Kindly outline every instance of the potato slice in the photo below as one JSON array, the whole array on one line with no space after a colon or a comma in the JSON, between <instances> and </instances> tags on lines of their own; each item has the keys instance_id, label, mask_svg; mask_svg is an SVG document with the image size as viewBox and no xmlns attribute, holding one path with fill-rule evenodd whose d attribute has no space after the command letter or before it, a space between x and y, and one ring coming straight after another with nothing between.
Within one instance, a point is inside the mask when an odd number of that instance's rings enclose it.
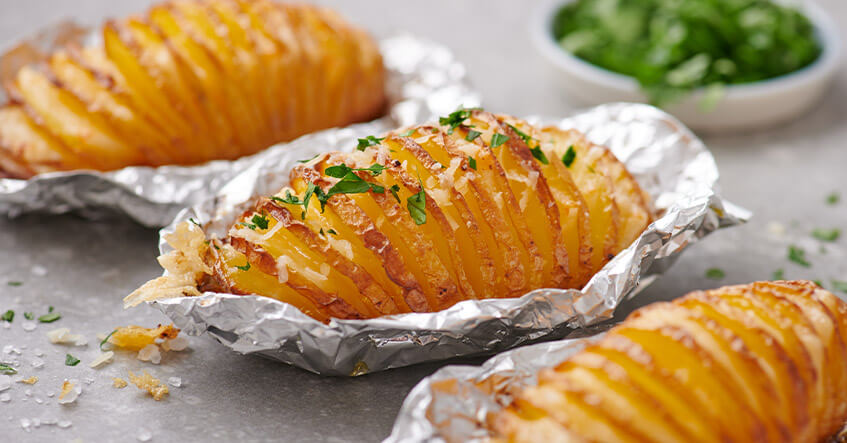
<instances>
[{"instance_id":1,"label":"potato slice","mask_svg":"<svg viewBox=\"0 0 847 443\"><path fill-rule=\"evenodd\" d=\"M56 139L48 132L34 123L24 110L18 106L0 107L0 126L6 129L0 132L0 161L4 162L2 169L17 177L27 177L32 173L46 172L54 169L77 168L82 168L86 167L81 158L74 155L61 141Z\"/></svg>"}]
</instances>

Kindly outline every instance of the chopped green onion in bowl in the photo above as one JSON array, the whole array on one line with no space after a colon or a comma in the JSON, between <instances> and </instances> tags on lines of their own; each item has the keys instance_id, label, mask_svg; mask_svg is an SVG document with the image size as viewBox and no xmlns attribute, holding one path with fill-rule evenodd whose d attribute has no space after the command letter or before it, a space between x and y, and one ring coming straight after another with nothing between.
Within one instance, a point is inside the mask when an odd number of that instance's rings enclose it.
<instances>
[{"instance_id":1,"label":"chopped green onion in bowl","mask_svg":"<svg viewBox=\"0 0 847 443\"><path fill-rule=\"evenodd\" d=\"M562 48L579 58L596 66L636 79L652 103L660 106L678 101L696 89L706 89L701 104L708 109L720 100L724 85L744 84L779 77L802 69L821 57L822 47L815 34L815 27L805 15L793 8L768 0L576 0L561 7L553 19L551 32Z\"/></svg>"}]
</instances>

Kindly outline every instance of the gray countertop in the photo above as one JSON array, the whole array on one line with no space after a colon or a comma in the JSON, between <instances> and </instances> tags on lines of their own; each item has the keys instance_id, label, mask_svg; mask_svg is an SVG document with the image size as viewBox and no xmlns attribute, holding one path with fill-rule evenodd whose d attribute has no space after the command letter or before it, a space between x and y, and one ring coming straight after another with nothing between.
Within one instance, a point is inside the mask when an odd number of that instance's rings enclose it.
<instances>
[{"instance_id":1,"label":"gray countertop","mask_svg":"<svg viewBox=\"0 0 847 443\"><path fill-rule=\"evenodd\" d=\"M0 436L9 441L138 441L151 436L153 441L262 440L309 441L377 441L387 436L402 400L416 382L442 365L428 364L350 379L320 377L260 358L239 356L205 337L191 338L190 351L167 354L160 366L143 363L128 354L118 355L115 362L97 371L86 366L97 354L96 335L126 324L153 326L168 319L149 308L123 311L120 298L161 271L155 262L157 233L122 220L91 222L71 216L28 216L12 220L0 219L0 311L13 308L18 314L9 328L0 327L0 348L11 345L22 353L0 354L0 360L20 360L20 375L40 377L37 385L14 384L6 391L10 401L0 401ZM814 228L847 227L847 72L841 69L831 92L818 106L796 122L753 134L703 137L718 159L725 196L755 213L748 225L720 232L689 249L669 272L620 310L622 314L647 301L670 299L692 290L768 278L780 268L788 278L818 279L830 288L832 279L847 280L847 239L824 246L808 234ZM518 115L567 115L576 107L553 89L553 76L531 48L527 31L529 11L513 2L486 0L409 2L321 0L381 36L404 30L448 44L465 63L488 109ZM17 1L0 0L0 46L67 16L86 23L142 10L147 2L136 0ZM146 369L163 380L179 376L183 381L164 402L155 402L131 386L120 391L111 386L111 376L125 376L127 370ZM49 344L45 332L63 326L88 337L88 346L70 347ZM84 391L73 405L58 406L55 396L64 378L76 378ZM63 319L25 331L23 312L44 313L52 305ZM814 266L806 269L786 260L787 247L792 244L803 247ZM840 0L820 1L839 24L847 24L847 5ZM713 266L727 271L722 281L707 280L703 273ZM827 206L825 196L839 190L844 201ZM66 352L84 361L73 368L64 364ZM30 365L34 357L46 362L40 369ZM477 364L482 359L464 359L460 363ZM7 286L6 281L21 281L21 287Z\"/></svg>"}]
</instances>

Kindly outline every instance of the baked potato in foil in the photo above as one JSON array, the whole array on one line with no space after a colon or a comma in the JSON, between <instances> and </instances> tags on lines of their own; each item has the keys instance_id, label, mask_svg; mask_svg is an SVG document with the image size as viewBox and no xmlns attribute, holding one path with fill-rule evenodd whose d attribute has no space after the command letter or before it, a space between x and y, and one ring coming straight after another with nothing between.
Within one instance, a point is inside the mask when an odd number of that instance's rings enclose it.
<instances>
[{"instance_id":1,"label":"baked potato in foil","mask_svg":"<svg viewBox=\"0 0 847 443\"><path fill-rule=\"evenodd\" d=\"M464 300L517 297L537 288L581 288L598 270L639 236L653 218L649 196L608 149L588 142L579 132L551 127L535 127L520 119L475 109L461 109L440 120L438 125L421 125L360 139L357 151L324 153L292 169L289 186L270 198L262 198L240 216L224 238L207 238L200 226L186 222L166 238L175 249L159 258L168 275L147 283L126 298L128 305L161 298L210 292L263 295L288 303L318 320L371 318L399 313L440 311Z\"/></svg>"},{"instance_id":2,"label":"baked potato in foil","mask_svg":"<svg viewBox=\"0 0 847 443\"><path fill-rule=\"evenodd\" d=\"M522 389L509 407L492 415L487 422L495 441L606 442L777 441L808 442L826 441L844 427L847 417L847 303L810 281L776 281L755 283L694 292L672 302L658 303L639 309L592 344L555 367L538 372L538 384Z\"/></svg>"},{"instance_id":3,"label":"baked potato in foil","mask_svg":"<svg viewBox=\"0 0 847 443\"><path fill-rule=\"evenodd\" d=\"M144 15L105 22L96 45L69 44L45 57L27 57L14 50L3 59L3 84L9 101L0 109L0 177L26 178L45 172L85 169L107 171L129 166L192 165L215 159L234 159L317 130L369 120L385 111L384 68L376 41L329 10L310 6L280 4L267 0L180 0L155 5Z\"/></svg>"}]
</instances>

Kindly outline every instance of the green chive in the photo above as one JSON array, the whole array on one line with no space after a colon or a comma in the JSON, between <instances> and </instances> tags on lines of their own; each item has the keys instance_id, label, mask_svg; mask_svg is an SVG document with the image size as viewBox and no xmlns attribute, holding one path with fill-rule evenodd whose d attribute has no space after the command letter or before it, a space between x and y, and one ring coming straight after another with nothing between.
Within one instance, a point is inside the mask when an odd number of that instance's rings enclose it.
<instances>
[{"instance_id":1,"label":"green chive","mask_svg":"<svg viewBox=\"0 0 847 443\"><path fill-rule=\"evenodd\" d=\"M565 153L562 158L562 161L564 165L568 168L570 168L574 161L576 156L576 152L573 146L574 145L570 145Z\"/></svg>"},{"instance_id":2,"label":"green chive","mask_svg":"<svg viewBox=\"0 0 847 443\"><path fill-rule=\"evenodd\" d=\"M725 273L722 269L716 268L711 268L706 271L705 276L706 278L716 280L720 280L724 278L725 278Z\"/></svg>"}]
</instances>

